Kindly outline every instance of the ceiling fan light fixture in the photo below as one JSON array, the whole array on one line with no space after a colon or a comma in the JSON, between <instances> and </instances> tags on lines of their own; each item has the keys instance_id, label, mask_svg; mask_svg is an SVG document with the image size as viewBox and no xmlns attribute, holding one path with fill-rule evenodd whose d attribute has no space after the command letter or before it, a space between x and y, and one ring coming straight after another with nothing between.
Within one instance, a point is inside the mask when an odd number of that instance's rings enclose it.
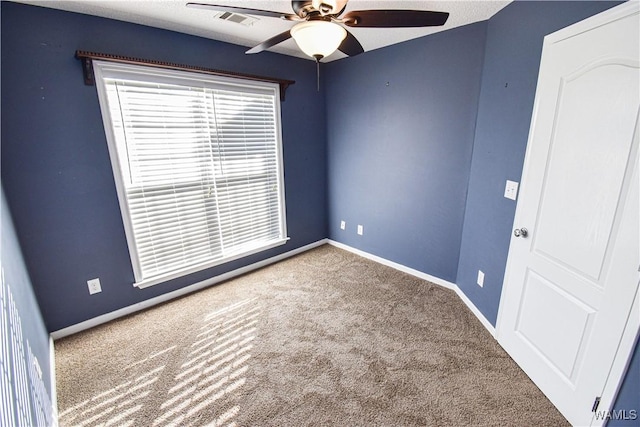
<instances>
[{"instance_id":1,"label":"ceiling fan light fixture","mask_svg":"<svg viewBox=\"0 0 640 427\"><path fill-rule=\"evenodd\" d=\"M331 22L318 20L316 21L308 21L297 24L291 29L290 33L301 50L310 57L317 58L327 57L337 50L341 43L345 38L347 34L346 30L340 25Z\"/></svg>"}]
</instances>

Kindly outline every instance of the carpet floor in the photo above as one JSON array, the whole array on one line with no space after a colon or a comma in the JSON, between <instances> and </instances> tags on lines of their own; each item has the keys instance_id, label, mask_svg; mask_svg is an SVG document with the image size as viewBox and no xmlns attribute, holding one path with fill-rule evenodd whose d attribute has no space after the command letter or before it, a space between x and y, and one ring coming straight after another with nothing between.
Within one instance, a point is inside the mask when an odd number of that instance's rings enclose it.
<instances>
[{"instance_id":1,"label":"carpet floor","mask_svg":"<svg viewBox=\"0 0 640 427\"><path fill-rule=\"evenodd\" d=\"M218 285L55 342L57 389L60 426L471 426L556 426L569 424L505 352L452 291L327 245Z\"/></svg>"}]
</instances>

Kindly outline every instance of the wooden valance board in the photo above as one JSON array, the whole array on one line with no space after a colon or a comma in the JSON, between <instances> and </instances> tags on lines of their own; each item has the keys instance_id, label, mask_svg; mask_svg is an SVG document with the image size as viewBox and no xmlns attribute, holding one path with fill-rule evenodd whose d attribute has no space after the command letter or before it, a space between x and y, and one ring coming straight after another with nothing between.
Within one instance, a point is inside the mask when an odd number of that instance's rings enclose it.
<instances>
[{"instance_id":1,"label":"wooden valance board","mask_svg":"<svg viewBox=\"0 0 640 427\"><path fill-rule=\"evenodd\" d=\"M195 66L178 64L160 61L142 59L117 55L100 53L77 50L74 56L81 61L84 75L84 81L86 85L94 85L95 81L92 62L94 59L122 63L138 65L148 65L161 68L185 71L193 71L217 76L230 77L263 82L278 83L280 90L280 100L284 102L286 89L296 81L233 72L218 70Z\"/></svg>"}]
</instances>

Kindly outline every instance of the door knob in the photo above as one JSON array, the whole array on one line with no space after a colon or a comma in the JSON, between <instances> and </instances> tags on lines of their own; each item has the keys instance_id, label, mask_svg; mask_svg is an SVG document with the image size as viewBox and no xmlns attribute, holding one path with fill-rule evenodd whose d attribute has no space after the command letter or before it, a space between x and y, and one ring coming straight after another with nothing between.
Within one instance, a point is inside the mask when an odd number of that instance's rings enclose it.
<instances>
[{"instance_id":1,"label":"door knob","mask_svg":"<svg viewBox=\"0 0 640 427\"><path fill-rule=\"evenodd\" d=\"M528 230L527 229L523 227L524 228L516 229L514 231L514 236L526 238L528 234Z\"/></svg>"}]
</instances>

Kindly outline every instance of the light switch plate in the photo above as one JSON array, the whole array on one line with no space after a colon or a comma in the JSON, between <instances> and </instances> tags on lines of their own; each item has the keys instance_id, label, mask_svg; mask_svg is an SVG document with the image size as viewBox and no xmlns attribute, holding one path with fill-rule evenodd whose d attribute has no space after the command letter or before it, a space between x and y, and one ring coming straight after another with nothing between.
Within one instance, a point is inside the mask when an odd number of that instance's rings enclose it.
<instances>
[{"instance_id":1,"label":"light switch plate","mask_svg":"<svg viewBox=\"0 0 640 427\"><path fill-rule=\"evenodd\" d=\"M507 179L505 188L504 197L512 200L516 200L517 196L518 188L518 182L508 180Z\"/></svg>"}]
</instances>

